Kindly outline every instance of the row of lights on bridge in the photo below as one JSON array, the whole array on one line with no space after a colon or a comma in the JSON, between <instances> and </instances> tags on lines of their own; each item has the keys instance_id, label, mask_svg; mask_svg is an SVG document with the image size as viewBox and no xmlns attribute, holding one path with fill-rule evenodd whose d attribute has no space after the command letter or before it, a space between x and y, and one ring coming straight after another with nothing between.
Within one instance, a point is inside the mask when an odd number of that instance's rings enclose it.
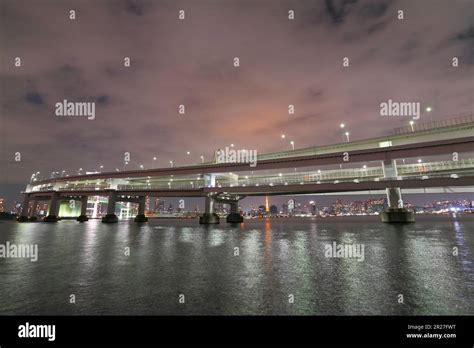
<instances>
[{"instance_id":1,"label":"row of lights on bridge","mask_svg":"<svg viewBox=\"0 0 474 348\"><path fill-rule=\"evenodd\" d=\"M65 175L65 169L60 172L52 172L51 177L57 175L64 176L68 177L70 175ZM346 130L343 134L347 142L350 142L350 132ZM32 181L37 181L38 176L40 173L39 171L32 174ZM414 126L415 122L411 119L409 122L412 132L414 132ZM291 139L290 144L293 151L295 148L295 142ZM346 126L343 122L339 125L341 129L344 130ZM175 167L174 166L174 160L169 161L171 168ZM79 168L77 174L80 175L82 174L83 168ZM428 107L425 109L428 113L432 111L432 107ZM143 164L139 164L139 168L143 170L145 169ZM204 163L204 157L202 154L200 157L202 163ZM280 138L284 139L286 138L286 134L282 134ZM157 157L154 155L153 160L154 164L157 160ZM191 155L191 151L186 151L186 155ZM102 170L104 166L100 165L98 170ZM422 163L422 159L418 159L418 163ZM233 148L234 144L229 145ZM120 171L117 167L116 172ZM124 164L126 165L129 163L127 162ZM367 167L364 165L364 169ZM281 172L280 175L281 177Z\"/></svg>"}]
</instances>

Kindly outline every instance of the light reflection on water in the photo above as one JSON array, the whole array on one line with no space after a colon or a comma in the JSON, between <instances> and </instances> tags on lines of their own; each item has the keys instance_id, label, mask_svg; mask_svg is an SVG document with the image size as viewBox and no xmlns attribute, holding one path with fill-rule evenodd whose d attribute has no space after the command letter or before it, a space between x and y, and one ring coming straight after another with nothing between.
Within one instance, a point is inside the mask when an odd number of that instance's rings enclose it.
<instances>
[{"instance_id":1,"label":"light reflection on water","mask_svg":"<svg viewBox=\"0 0 474 348\"><path fill-rule=\"evenodd\" d=\"M472 263L474 248L474 221L422 221L408 225L388 225L375 221L359 221L344 223L308 220L252 220L236 225L199 226L194 220L154 220L142 225L123 221L112 226L93 220L81 224L74 221L62 221L56 224L0 222L0 243L38 244L39 260L35 263L22 259L0 259L0 314L198 314L357 315L474 314L472 296L474 273ZM333 243L364 244L365 260L325 257L324 245ZM186 296L186 304L178 304L179 293ZM68 304L70 294L76 295L76 304ZM459 256L453 256L453 247L458 247ZM396 302L401 293L405 304ZM288 301L290 294L294 296L294 304ZM124 255L128 247L131 255ZM237 246L240 254L234 255Z\"/></svg>"}]
</instances>

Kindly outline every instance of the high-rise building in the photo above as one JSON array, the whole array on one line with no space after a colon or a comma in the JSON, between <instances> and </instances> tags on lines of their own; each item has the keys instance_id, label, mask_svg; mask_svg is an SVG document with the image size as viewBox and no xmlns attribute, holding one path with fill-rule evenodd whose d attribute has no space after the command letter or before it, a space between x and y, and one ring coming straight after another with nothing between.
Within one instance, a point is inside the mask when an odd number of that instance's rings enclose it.
<instances>
[{"instance_id":1,"label":"high-rise building","mask_svg":"<svg viewBox=\"0 0 474 348\"><path fill-rule=\"evenodd\" d=\"M163 212L165 209L165 201L161 199L157 198L155 198L154 204L154 208L155 212Z\"/></svg>"},{"instance_id":2,"label":"high-rise building","mask_svg":"<svg viewBox=\"0 0 474 348\"><path fill-rule=\"evenodd\" d=\"M0 212L5 212L5 200L4 198L0 198Z\"/></svg>"},{"instance_id":3,"label":"high-rise building","mask_svg":"<svg viewBox=\"0 0 474 348\"><path fill-rule=\"evenodd\" d=\"M277 215L278 213L278 207L275 205L271 205L270 208L270 214L273 215Z\"/></svg>"}]
</instances>

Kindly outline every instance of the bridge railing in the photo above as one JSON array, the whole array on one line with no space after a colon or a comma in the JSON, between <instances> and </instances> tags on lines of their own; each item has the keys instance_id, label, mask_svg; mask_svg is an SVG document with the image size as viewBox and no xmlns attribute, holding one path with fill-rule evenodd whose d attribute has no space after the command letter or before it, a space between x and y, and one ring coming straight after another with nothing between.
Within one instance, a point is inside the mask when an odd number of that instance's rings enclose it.
<instances>
[{"instance_id":1,"label":"bridge railing","mask_svg":"<svg viewBox=\"0 0 474 348\"><path fill-rule=\"evenodd\" d=\"M435 162L421 163L405 165L398 165L397 168L398 174L411 174L419 172L433 172L453 170L464 169L474 169L474 159L463 159L456 161L439 161Z\"/></svg>"},{"instance_id":2,"label":"bridge railing","mask_svg":"<svg viewBox=\"0 0 474 348\"><path fill-rule=\"evenodd\" d=\"M382 166L376 167L372 166L365 168L351 168L330 170L287 173L281 176L278 174L262 176L239 177L237 184L231 185L230 181L225 179L220 179L216 181L216 186L221 187L266 185L287 185L311 183L349 182L356 180L362 181L385 180ZM474 171L474 159L461 159L457 161L443 161L409 164L403 164L397 163L397 171L399 176L405 178L411 178L428 176L433 177L440 175L444 176L452 174L457 174L459 175L467 170ZM117 186L117 190L191 190L205 188L204 180L187 181L177 179L175 182L168 181L147 183L141 182ZM64 184L60 186L39 186L33 189L32 192L50 191L54 189L62 191L87 191L102 190L110 188L110 184L103 182L99 184L83 183L85 184Z\"/></svg>"},{"instance_id":3,"label":"bridge railing","mask_svg":"<svg viewBox=\"0 0 474 348\"><path fill-rule=\"evenodd\" d=\"M416 133L428 131L435 129L450 127L472 123L474 123L474 114L470 114L448 119L419 123L415 123L411 126L399 127L394 130L394 135L398 135Z\"/></svg>"}]
</instances>

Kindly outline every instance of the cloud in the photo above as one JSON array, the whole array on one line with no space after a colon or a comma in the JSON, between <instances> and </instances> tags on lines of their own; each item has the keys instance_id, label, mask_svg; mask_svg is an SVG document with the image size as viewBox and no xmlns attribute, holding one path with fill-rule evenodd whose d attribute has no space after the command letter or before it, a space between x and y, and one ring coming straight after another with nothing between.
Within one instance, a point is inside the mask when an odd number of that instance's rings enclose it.
<instances>
[{"instance_id":1,"label":"cloud","mask_svg":"<svg viewBox=\"0 0 474 348\"><path fill-rule=\"evenodd\" d=\"M456 114L472 111L474 49L472 43L472 3L454 0L449 2L436 0L404 1L342 1L276 0L248 1L182 0L178 2L160 1L46 1L2 0L0 48L6 63L0 66L0 79L5 87L0 94L3 127L0 131L3 159L20 149L29 160L21 168L6 166L2 181L22 185L33 169L44 172L63 169L73 172L79 167L96 168L99 163L113 170L123 162L123 151L133 153L132 166L149 163L152 156L159 156L158 165L167 165L172 159L179 165L199 161L200 154L209 157L215 149L233 143L240 148L257 149L260 153L288 149L288 143L281 140L280 135L285 134L300 147L341 141L338 123L345 122L354 139L386 134L406 121L397 119L383 120L377 114L379 102L389 99L417 99L423 104L433 104L434 110L430 116L435 120ZM53 104L64 99L96 101L96 119L55 117ZM462 65L456 70L449 67L452 56L458 56ZM405 10L406 20L398 21L395 11L400 8ZM76 20L70 21L67 13L72 7L78 11ZM22 68L13 67L13 58L22 57ZM186 21L178 20L178 9L186 10ZM288 104L295 104L296 115L288 115ZM350 68L342 67L342 57L350 58ZM186 115L177 114L180 103L186 106ZM233 57L240 57L241 67L233 67ZM288 9L295 10L295 20L288 20ZM131 57L131 67L124 67L124 57ZM188 149L193 156L185 156Z\"/></svg>"},{"instance_id":2,"label":"cloud","mask_svg":"<svg viewBox=\"0 0 474 348\"><path fill-rule=\"evenodd\" d=\"M349 14L351 6L357 2L357 0L325 0L326 10L328 14L331 18L334 23L339 23L343 22L344 18Z\"/></svg>"}]
</instances>

